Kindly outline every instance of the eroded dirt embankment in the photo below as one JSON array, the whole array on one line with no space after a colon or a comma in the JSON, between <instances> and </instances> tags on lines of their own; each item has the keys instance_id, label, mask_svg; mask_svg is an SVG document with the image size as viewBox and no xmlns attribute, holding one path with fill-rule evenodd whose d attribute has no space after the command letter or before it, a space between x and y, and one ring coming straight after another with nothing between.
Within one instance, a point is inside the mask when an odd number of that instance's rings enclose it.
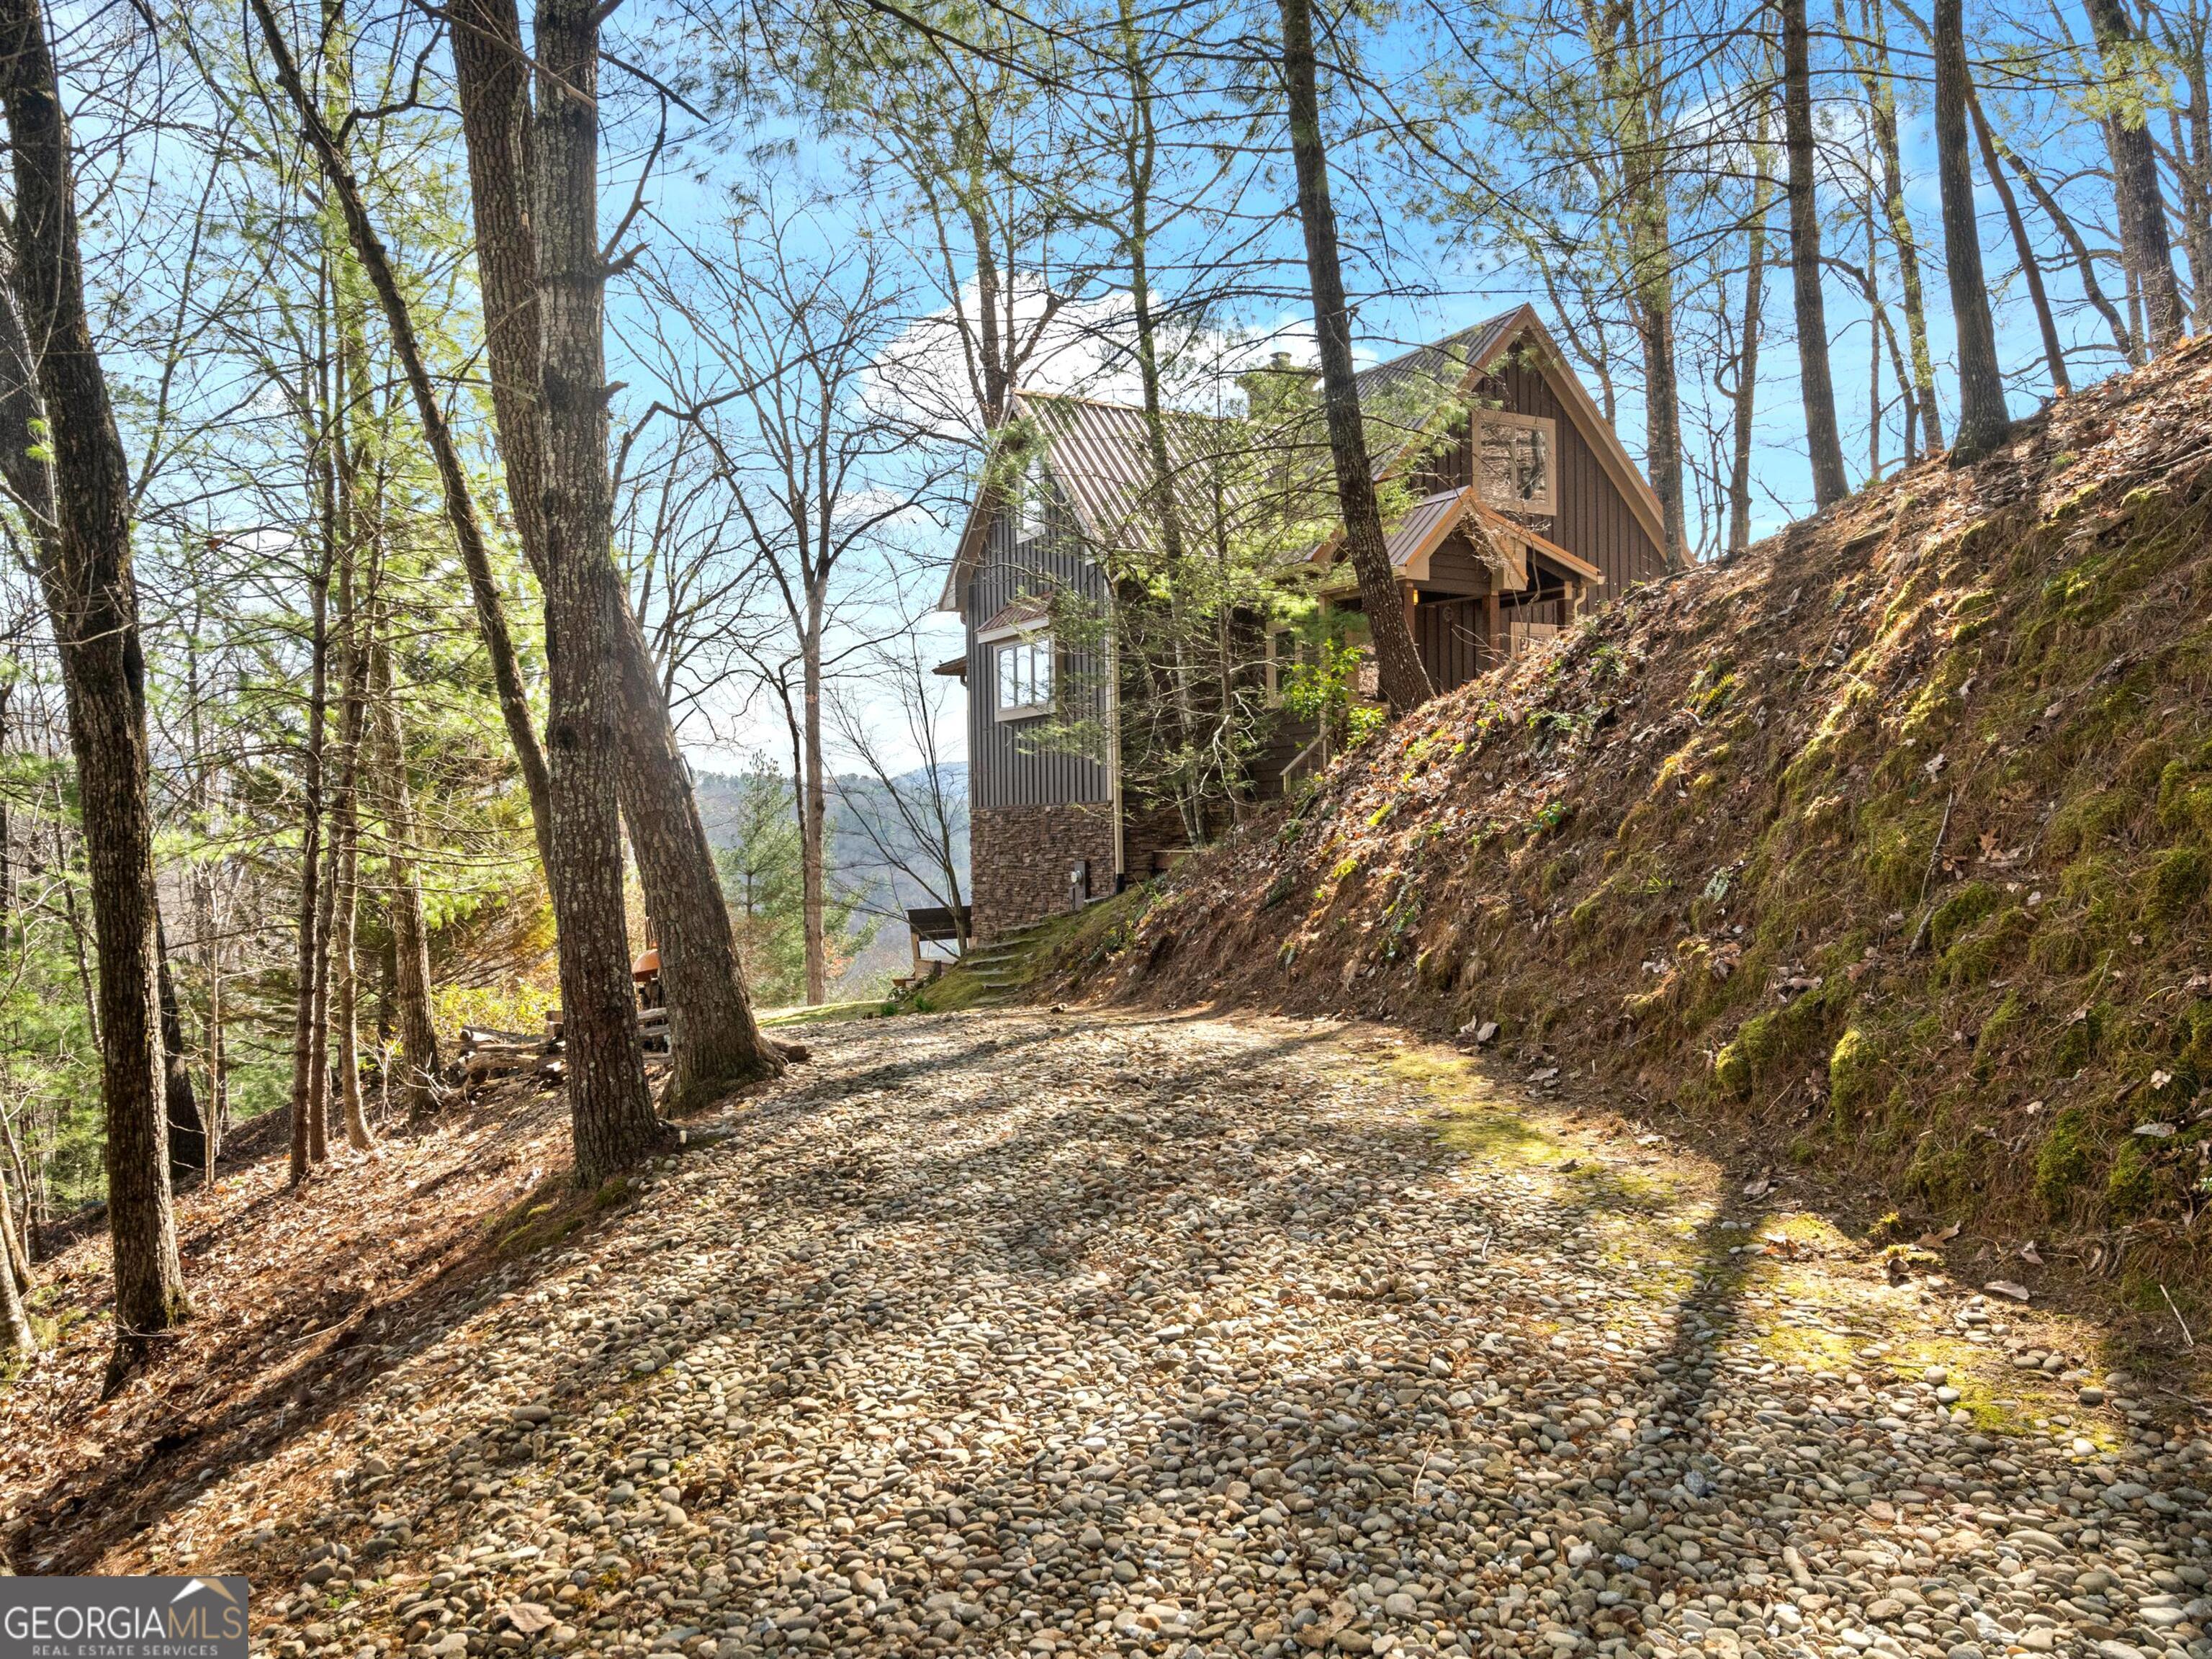
<instances>
[{"instance_id":1,"label":"eroded dirt embankment","mask_svg":"<svg viewBox=\"0 0 2212 1659\"><path fill-rule=\"evenodd\" d=\"M1418 711L1346 757L1301 805L1263 819L1063 942L1049 981L1056 992L1354 1012L1446 1032L1497 1022L1493 1052L1525 1072L1590 1073L1656 1112L1681 1111L1745 1153L1835 1176L1905 1240L1954 1222L1981 1276L2041 1289L2055 1273L2120 1297L2143 1314L2145 1338L2181 1346L2181 1318L2203 1328L2212 1066L2212 348L2201 346L2063 404L1976 470L1923 465L1722 566L1626 595L1559 642Z\"/></svg>"}]
</instances>

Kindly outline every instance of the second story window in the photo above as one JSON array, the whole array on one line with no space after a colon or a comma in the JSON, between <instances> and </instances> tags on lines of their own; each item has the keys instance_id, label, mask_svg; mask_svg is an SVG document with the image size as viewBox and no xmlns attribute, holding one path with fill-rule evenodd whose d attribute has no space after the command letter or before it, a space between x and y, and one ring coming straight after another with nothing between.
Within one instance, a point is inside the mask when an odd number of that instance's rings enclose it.
<instances>
[{"instance_id":1,"label":"second story window","mask_svg":"<svg viewBox=\"0 0 2212 1659\"><path fill-rule=\"evenodd\" d=\"M1538 516L1555 514L1556 422L1550 419L1498 410L1478 410L1474 414L1474 474L1483 500L1491 506L1515 514Z\"/></svg>"},{"instance_id":2,"label":"second story window","mask_svg":"<svg viewBox=\"0 0 2212 1659\"><path fill-rule=\"evenodd\" d=\"M1050 529L1049 494L1042 471L1032 469L1022 480L1017 506L1017 540L1019 544L1027 544L1043 539Z\"/></svg>"},{"instance_id":3,"label":"second story window","mask_svg":"<svg viewBox=\"0 0 2212 1659\"><path fill-rule=\"evenodd\" d=\"M994 647L995 716L1001 720L1039 716L1050 712L1053 697L1054 647L1049 635L1035 639L1006 641Z\"/></svg>"}]
</instances>

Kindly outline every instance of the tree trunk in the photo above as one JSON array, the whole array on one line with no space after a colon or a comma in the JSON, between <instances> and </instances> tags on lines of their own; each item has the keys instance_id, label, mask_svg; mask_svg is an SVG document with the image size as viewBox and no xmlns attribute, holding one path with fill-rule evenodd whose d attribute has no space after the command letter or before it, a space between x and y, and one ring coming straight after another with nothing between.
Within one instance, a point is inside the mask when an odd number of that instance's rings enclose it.
<instances>
[{"instance_id":1,"label":"tree trunk","mask_svg":"<svg viewBox=\"0 0 2212 1659\"><path fill-rule=\"evenodd\" d=\"M311 1083L307 1124L308 1162L318 1166L327 1160L331 1083L330 1046L332 980L331 946L337 884L337 836L325 836L319 882L313 985L310 1062Z\"/></svg>"},{"instance_id":2,"label":"tree trunk","mask_svg":"<svg viewBox=\"0 0 2212 1659\"><path fill-rule=\"evenodd\" d=\"M1746 283L1733 413L1733 444L1729 491L1730 512L1727 545L1731 556L1742 555L1750 546L1751 471L1759 351L1763 327L1764 275L1767 258L1767 219L1771 209L1771 185L1767 169L1768 155L1762 146L1755 161L1753 204L1747 238Z\"/></svg>"},{"instance_id":3,"label":"tree trunk","mask_svg":"<svg viewBox=\"0 0 2212 1659\"><path fill-rule=\"evenodd\" d=\"M209 1139L190 1073L180 1007L170 966L165 930L157 910L155 924L158 957L157 984L164 1062L164 1102L168 1129L169 1158L173 1173L206 1169Z\"/></svg>"},{"instance_id":4,"label":"tree trunk","mask_svg":"<svg viewBox=\"0 0 2212 1659\"><path fill-rule=\"evenodd\" d=\"M621 794L646 905L660 949L673 1054L663 1106L671 1112L705 1104L736 1085L781 1072L782 1057L758 1030L714 860L642 630L617 582L621 705ZM539 426L541 319L536 222L538 137L533 128L528 64L514 0L459 0L453 38L456 76L467 152L495 427L520 543L542 582L546 575L543 432Z\"/></svg>"},{"instance_id":5,"label":"tree trunk","mask_svg":"<svg viewBox=\"0 0 2212 1659\"><path fill-rule=\"evenodd\" d=\"M1779 0L1783 40L1784 123L1796 330L1808 451L1816 507L1825 508L1849 495L1836 410L1822 287L1821 251L1810 77L1810 45L1806 0Z\"/></svg>"},{"instance_id":6,"label":"tree trunk","mask_svg":"<svg viewBox=\"0 0 2212 1659\"><path fill-rule=\"evenodd\" d=\"M810 592L806 624L802 641L802 708L805 744L801 860L805 970L807 1002L818 1005L827 1000L826 889L826 784L823 754L821 598L818 591Z\"/></svg>"},{"instance_id":7,"label":"tree trunk","mask_svg":"<svg viewBox=\"0 0 2212 1659\"><path fill-rule=\"evenodd\" d=\"M2124 361L2135 364L2141 361L2137 343L2117 306L2104 291L2096 276L2094 258L2075 224L2025 159L2012 151L1994 131L1991 139L2008 159L2032 197L2060 234L2074 259L2084 295L2102 317Z\"/></svg>"},{"instance_id":8,"label":"tree trunk","mask_svg":"<svg viewBox=\"0 0 2212 1659\"><path fill-rule=\"evenodd\" d=\"M577 1178L591 1185L665 1145L668 1132L654 1117L645 1083L624 923L621 824L617 793L621 678L620 586L612 562L604 316L605 266L598 241L599 38L594 0L539 0L536 21L541 356L540 389L546 611L550 679L548 752L553 823L550 884L556 925Z\"/></svg>"},{"instance_id":9,"label":"tree trunk","mask_svg":"<svg viewBox=\"0 0 2212 1659\"><path fill-rule=\"evenodd\" d=\"M1905 198L1894 93L1895 78L1887 50L1886 23L1880 0L1872 0L1866 11L1873 63L1861 72L1882 169L1881 185L1884 216L1898 258L1912 374L1908 389L1908 405L1917 408L1928 454L1943 448L1943 429L1928 336L1923 279L1915 232ZM1921 451L1908 443L1907 461L1918 458ZM1838 28L1843 27L1843 0L1838 0Z\"/></svg>"},{"instance_id":10,"label":"tree trunk","mask_svg":"<svg viewBox=\"0 0 2212 1659\"><path fill-rule=\"evenodd\" d=\"M1950 456L1953 465L1969 465L1988 455L2005 439L2009 422L1983 270L1974 201L1967 111L1972 89L1964 43L1961 0L1934 0L1933 18L1936 143L1948 279L1958 345L1960 390L1960 419Z\"/></svg>"},{"instance_id":11,"label":"tree trunk","mask_svg":"<svg viewBox=\"0 0 2212 1659\"><path fill-rule=\"evenodd\" d=\"M1648 43L1635 0L1621 0L1606 9L1606 61L1601 64L1622 140L1623 193L1627 216L1631 297L1645 372L1646 471L1662 510L1664 558L1675 569L1687 565L1689 556L1686 525L1684 462L1677 362L1669 160L1662 133L1664 88L1663 40Z\"/></svg>"},{"instance_id":12,"label":"tree trunk","mask_svg":"<svg viewBox=\"0 0 2212 1659\"><path fill-rule=\"evenodd\" d=\"M387 833L387 920L393 943L393 1010L401 1069L400 1106L410 1116L430 1112L438 1105L441 1062L431 1004L427 925L414 855L417 834L405 768L405 754L386 639L380 631L372 646L370 690L380 815Z\"/></svg>"},{"instance_id":13,"label":"tree trunk","mask_svg":"<svg viewBox=\"0 0 2212 1659\"><path fill-rule=\"evenodd\" d=\"M2190 90L2186 149L2177 125L2176 144L2182 191L2184 235L2191 276L2195 329L2201 333L2212 327L2212 85L2207 85L2205 24L2201 16L2192 20L2185 43L2177 42L2174 49Z\"/></svg>"},{"instance_id":14,"label":"tree trunk","mask_svg":"<svg viewBox=\"0 0 2212 1659\"><path fill-rule=\"evenodd\" d=\"M331 800L332 922L330 937L329 1030L340 1121L349 1145L364 1151L374 1144L363 1109L360 1085L357 930L359 903L359 779L365 726L366 666L361 602L354 565L360 532L357 504L348 511L346 544L339 572L341 698L336 782ZM349 476L345 487L351 495L355 483Z\"/></svg>"},{"instance_id":15,"label":"tree trunk","mask_svg":"<svg viewBox=\"0 0 2212 1659\"><path fill-rule=\"evenodd\" d=\"M2063 350L2040 270L2017 200L2008 181L1977 93L1969 84L1966 102L1985 171L2002 208L2034 310L2055 395L2069 395L2071 387Z\"/></svg>"},{"instance_id":16,"label":"tree trunk","mask_svg":"<svg viewBox=\"0 0 2212 1659\"><path fill-rule=\"evenodd\" d=\"M2154 349L2165 350L2181 339L2187 325L2175 272L2155 154L2146 121L2131 125L2124 115L2117 112L2106 122L2115 164L2116 204L2133 271L2142 289L2148 315L2148 332ZM2120 0L2085 0L2106 77L2118 83L2136 75L2143 43Z\"/></svg>"},{"instance_id":17,"label":"tree trunk","mask_svg":"<svg viewBox=\"0 0 2212 1659\"><path fill-rule=\"evenodd\" d=\"M1315 315L1326 416L1347 555L1368 621L1382 695L1395 715L1426 702L1434 692L1413 641L1386 546L1365 439L1352 352L1350 310L1343 287L1336 223L1328 188L1327 155L1321 123L1310 0L1279 0L1283 40L1283 72L1297 191Z\"/></svg>"},{"instance_id":18,"label":"tree trunk","mask_svg":"<svg viewBox=\"0 0 2212 1659\"><path fill-rule=\"evenodd\" d=\"M158 988L157 918L143 673L131 546L129 471L85 311L70 139L39 0L0 0L0 94L10 140L17 259L14 275L25 335L39 343L35 370L49 434L58 513L57 559L40 573L62 663L97 934L105 1139L118 1342L106 1381L110 1391L144 1360L149 1339L188 1316L169 1185Z\"/></svg>"},{"instance_id":19,"label":"tree trunk","mask_svg":"<svg viewBox=\"0 0 2212 1659\"><path fill-rule=\"evenodd\" d=\"M11 823L7 799L0 796L0 942L12 939L15 907L15 891ZM0 757L5 755L7 716L13 688L12 682L0 684ZM6 395L5 389L0 389L0 398ZM0 374L10 373L0 368Z\"/></svg>"},{"instance_id":20,"label":"tree trunk","mask_svg":"<svg viewBox=\"0 0 2212 1659\"><path fill-rule=\"evenodd\" d=\"M293 1073L290 1094L289 1181L295 1188L304 1182L315 1159L313 1146L313 1103L319 1087L317 1051L319 1030L317 994L322 965L323 765L328 692L328 592L334 527L326 523L323 544L309 576L310 669L306 732L302 754L299 902L295 957L297 990L293 1039Z\"/></svg>"},{"instance_id":21,"label":"tree trunk","mask_svg":"<svg viewBox=\"0 0 2212 1659\"><path fill-rule=\"evenodd\" d=\"M663 1109L672 1114L705 1106L738 1085L781 1073L784 1060L755 1021L728 911L694 793L639 627L610 559L603 559L604 602L631 641L615 659L625 690L620 711L623 731L618 753L623 808L662 962L662 986L669 1015L672 1070L662 1096Z\"/></svg>"},{"instance_id":22,"label":"tree trunk","mask_svg":"<svg viewBox=\"0 0 2212 1659\"><path fill-rule=\"evenodd\" d=\"M23 1298L28 1285L18 1283L17 1265L14 1260L15 1227L5 1182L0 1180L0 1235L8 1241L9 1260L4 1270L0 1270L0 1365L9 1369L36 1351L37 1345Z\"/></svg>"},{"instance_id":23,"label":"tree trunk","mask_svg":"<svg viewBox=\"0 0 2212 1659\"><path fill-rule=\"evenodd\" d=\"M20 1294L27 1297L33 1283L22 1218L16 1217L11 1209L5 1176L0 1176L0 1246L4 1246L9 1270L6 1276L13 1280ZM9 1132L12 1164L18 1186L24 1188L26 1209L28 1206L28 1193L19 1150L14 1145L12 1128Z\"/></svg>"}]
</instances>

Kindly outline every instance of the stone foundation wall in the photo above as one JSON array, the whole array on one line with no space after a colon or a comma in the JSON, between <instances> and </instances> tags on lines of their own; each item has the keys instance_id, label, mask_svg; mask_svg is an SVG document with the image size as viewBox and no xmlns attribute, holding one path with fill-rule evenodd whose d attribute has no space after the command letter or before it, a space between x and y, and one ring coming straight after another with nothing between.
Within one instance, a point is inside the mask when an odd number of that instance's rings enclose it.
<instances>
[{"instance_id":1,"label":"stone foundation wall","mask_svg":"<svg viewBox=\"0 0 2212 1659\"><path fill-rule=\"evenodd\" d=\"M970 827L971 890L975 935L980 941L1069 909L1069 871L1079 860L1088 860L1091 896L1109 896L1114 880L1114 828L1111 805L1101 804L972 809Z\"/></svg>"}]
</instances>

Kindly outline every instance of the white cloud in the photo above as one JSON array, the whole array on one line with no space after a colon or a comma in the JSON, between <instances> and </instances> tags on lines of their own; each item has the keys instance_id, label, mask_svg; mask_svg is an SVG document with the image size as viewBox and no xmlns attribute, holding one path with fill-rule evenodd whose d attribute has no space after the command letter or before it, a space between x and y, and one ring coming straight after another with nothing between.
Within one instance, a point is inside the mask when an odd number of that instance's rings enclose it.
<instances>
[{"instance_id":1,"label":"white cloud","mask_svg":"<svg viewBox=\"0 0 2212 1659\"><path fill-rule=\"evenodd\" d=\"M1043 284L1020 278L1011 312L1012 331L1030 347L1018 382L1023 389L1068 393L1129 404L1141 400L1141 387L1136 359L1133 300L1124 291L1064 302L1051 310ZM872 406L898 416L947 441L972 441L980 434L975 400L960 318L964 313L969 337L981 337L979 291L972 283L961 292L958 314L950 306L913 321L878 356L866 394ZM1316 355L1311 319L1291 312L1265 325L1182 321L1170 315L1158 330L1165 395L1175 406L1197 410L1226 409L1238 398L1236 376L1265 365L1274 354L1286 351L1295 362L1310 363ZM1009 313L1002 301L999 324L1006 329Z\"/></svg>"}]
</instances>

